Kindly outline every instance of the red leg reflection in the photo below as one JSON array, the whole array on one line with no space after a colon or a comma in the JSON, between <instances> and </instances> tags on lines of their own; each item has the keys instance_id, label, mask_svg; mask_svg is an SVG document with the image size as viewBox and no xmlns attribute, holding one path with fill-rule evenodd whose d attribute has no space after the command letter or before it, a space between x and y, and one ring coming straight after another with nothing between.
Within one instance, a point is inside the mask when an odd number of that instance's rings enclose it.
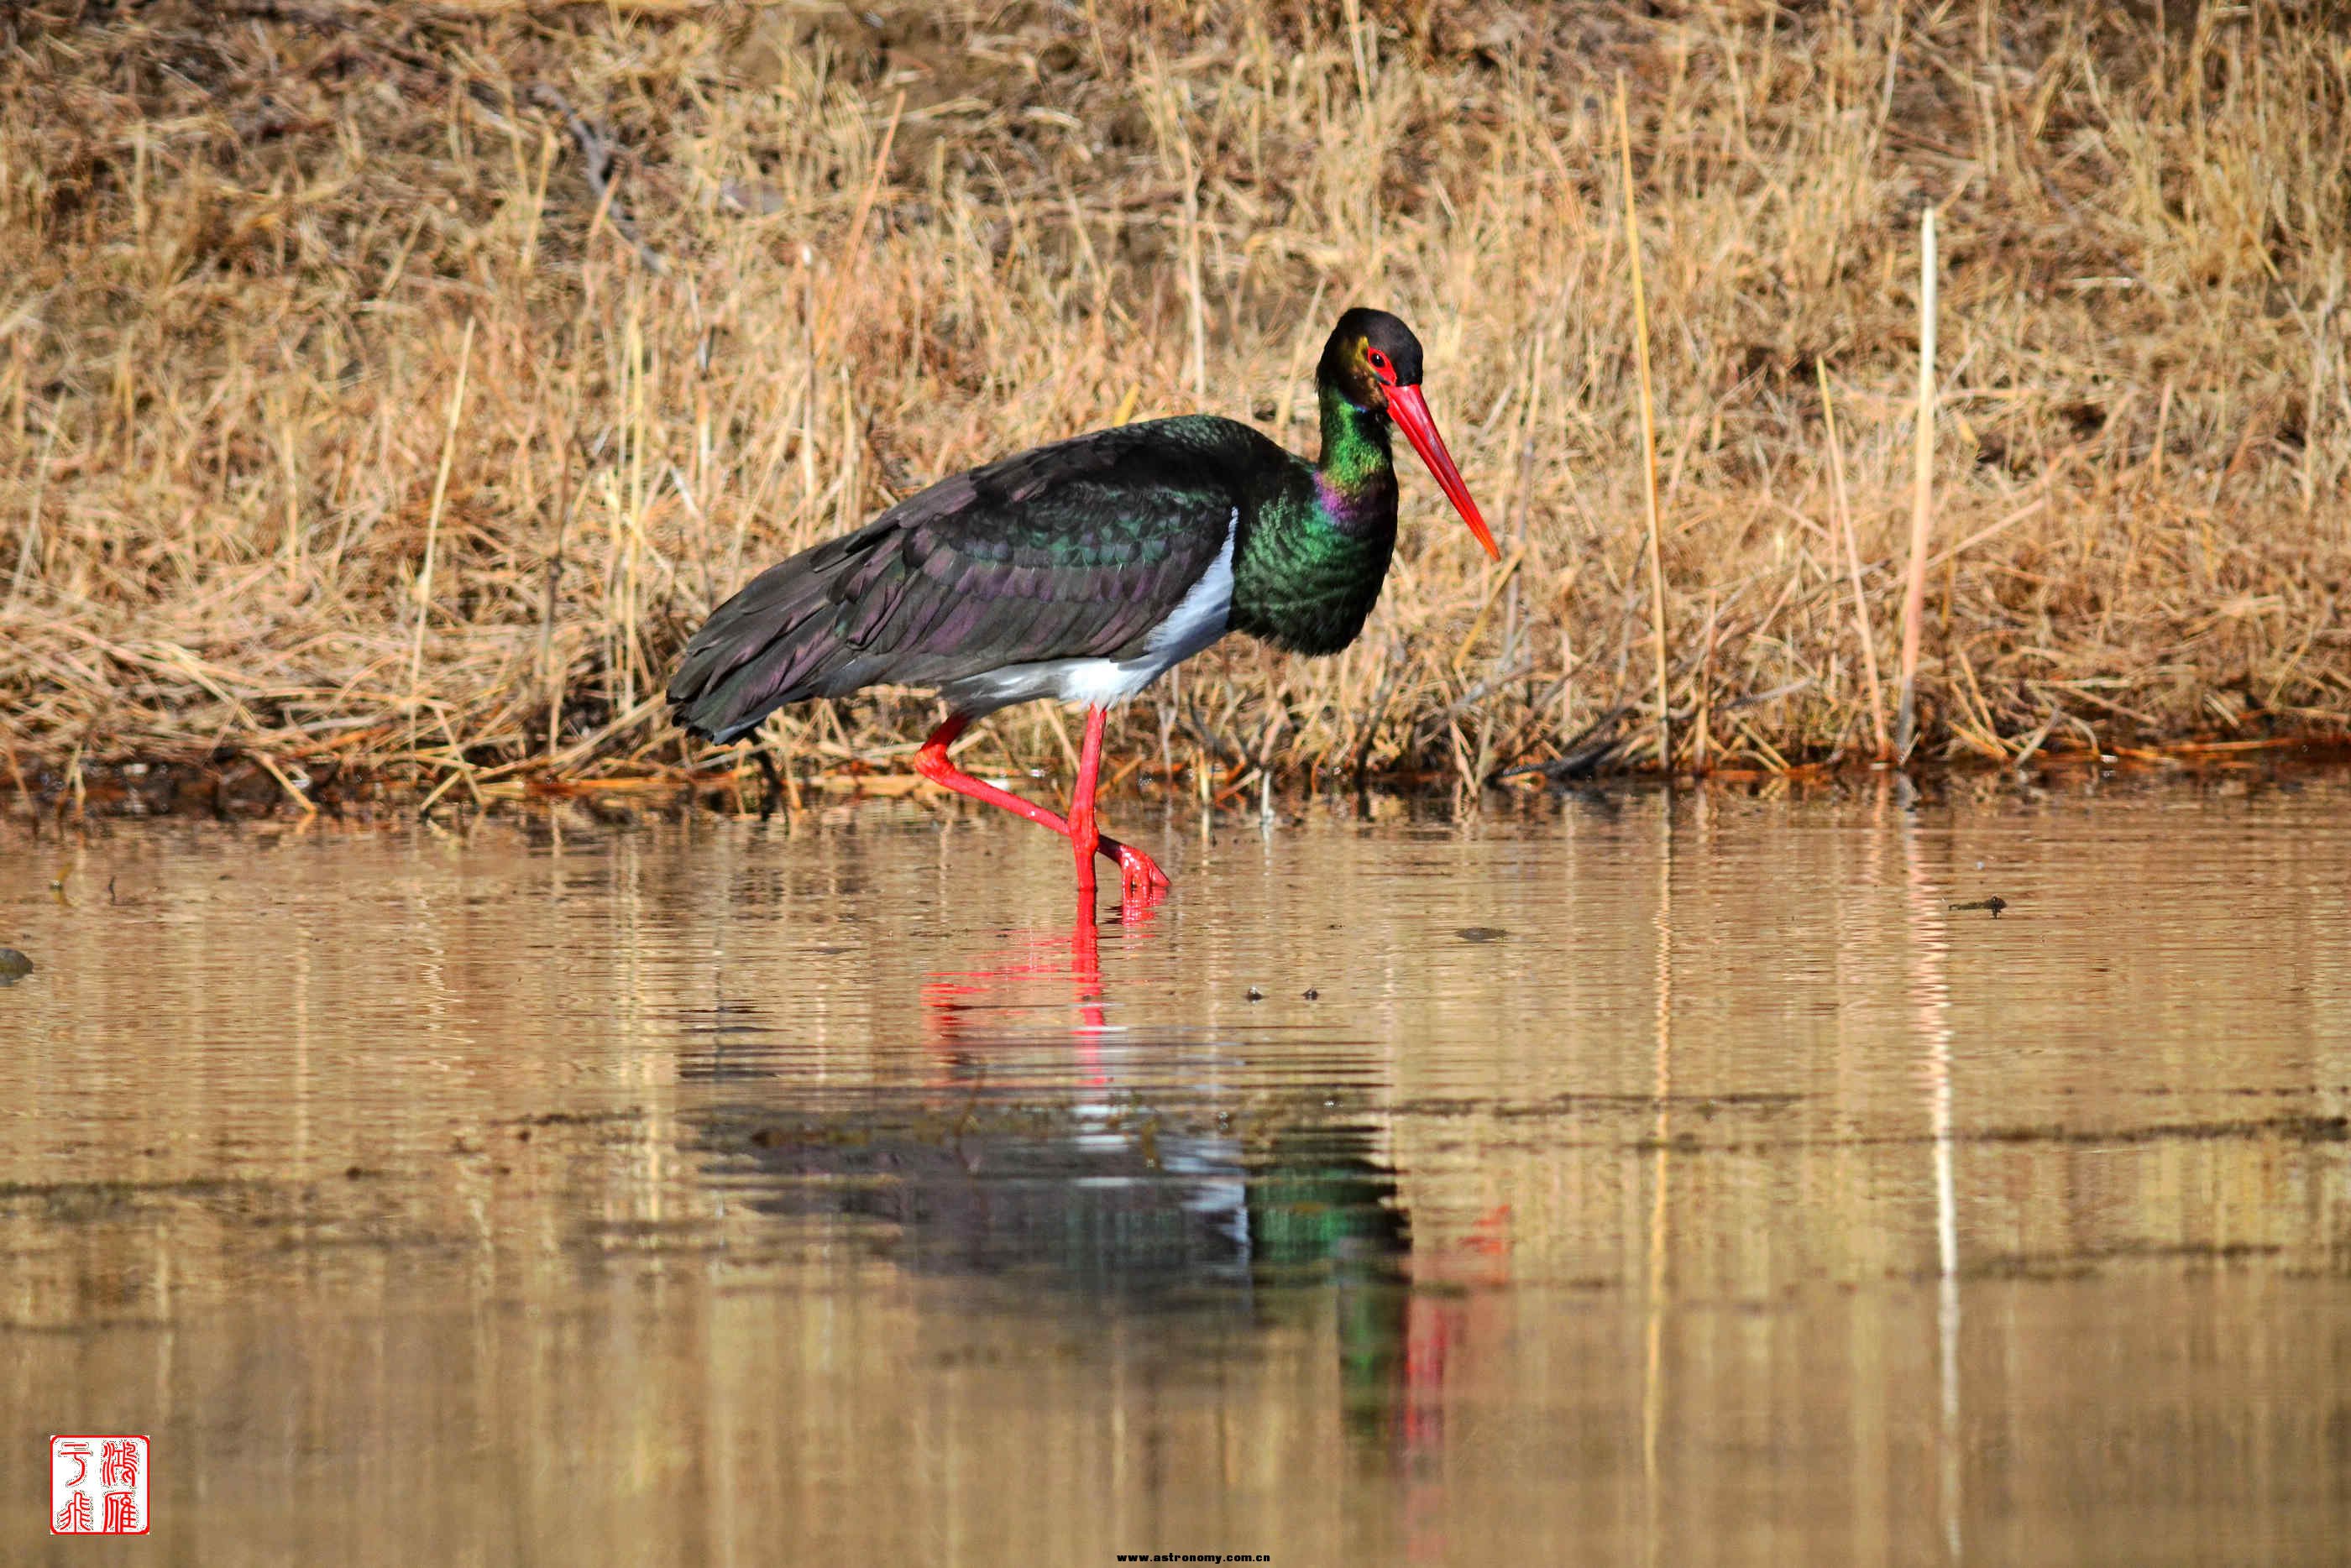
<instances>
[{"instance_id":1,"label":"red leg reflection","mask_svg":"<svg viewBox=\"0 0 2351 1568\"><path fill-rule=\"evenodd\" d=\"M1088 1084L1099 1085L1108 1082L1101 1059L1101 1038L1108 1030L1101 974L1098 931L1095 918L1091 853L1079 853L1081 898L1071 936L1071 976L1080 1005L1081 1023L1073 1044Z\"/></svg>"},{"instance_id":2,"label":"red leg reflection","mask_svg":"<svg viewBox=\"0 0 2351 1568\"><path fill-rule=\"evenodd\" d=\"M1091 906L1081 904L1069 936L1038 933L1016 940L1014 947L984 968L957 971L935 971L925 978L921 992L926 1045L944 1075L935 1085L946 1088L976 1064L967 1053L977 1043L967 1032L983 1013L1002 1021L1008 1012L1026 1011L1012 1002L1026 988L1020 983L1066 974L1077 1004L1078 1023L1071 1032L1072 1053L1086 1083L1108 1082L1101 1057L1101 1041L1109 1032L1101 963L1099 928ZM1129 934L1146 929L1154 910L1132 904L1123 911L1121 924Z\"/></svg>"},{"instance_id":3,"label":"red leg reflection","mask_svg":"<svg viewBox=\"0 0 2351 1568\"><path fill-rule=\"evenodd\" d=\"M1442 1522L1448 1514L1442 1455L1448 1388L1476 1348L1507 1335L1499 1321L1502 1289L1512 1279L1512 1209L1505 1202L1481 1216L1460 1241L1415 1256L1415 1283L1468 1287L1465 1295L1416 1289L1407 1303L1400 1456L1405 1478L1404 1506L1406 1562L1446 1562L1454 1556Z\"/></svg>"}]
</instances>

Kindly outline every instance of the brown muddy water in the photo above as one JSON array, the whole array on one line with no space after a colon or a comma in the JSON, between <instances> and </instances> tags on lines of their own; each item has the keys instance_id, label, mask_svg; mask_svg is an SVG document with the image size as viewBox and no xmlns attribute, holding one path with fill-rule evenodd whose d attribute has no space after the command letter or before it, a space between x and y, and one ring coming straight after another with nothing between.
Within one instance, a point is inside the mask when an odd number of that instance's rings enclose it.
<instances>
[{"instance_id":1,"label":"brown muddy water","mask_svg":"<svg viewBox=\"0 0 2351 1568\"><path fill-rule=\"evenodd\" d=\"M2228 775L2179 785L1949 784L1914 802L1868 784L1798 800L1631 793L1529 804L1463 822L1394 800L1202 822L1128 804L1116 816L1178 879L1150 919L1073 929L1065 854L1033 827L898 801L798 821L604 821L573 810L470 826L0 826L0 938L37 964L0 1002L0 1560L45 1563L1112 1564L1120 1552L1263 1553L1277 1565L1463 1562L2179 1563L2342 1561L2351 1480L2351 782ZM114 1550L44 1533L48 1433L151 1434L153 1536Z\"/></svg>"}]
</instances>

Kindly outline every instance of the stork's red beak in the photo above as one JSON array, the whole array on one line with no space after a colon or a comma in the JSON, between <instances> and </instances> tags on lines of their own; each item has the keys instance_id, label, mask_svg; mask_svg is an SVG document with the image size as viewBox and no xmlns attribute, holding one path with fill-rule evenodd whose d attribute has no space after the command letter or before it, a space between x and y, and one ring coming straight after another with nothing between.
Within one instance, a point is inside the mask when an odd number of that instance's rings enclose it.
<instances>
[{"instance_id":1,"label":"stork's red beak","mask_svg":"<svg viewBox=\"0 0 2351 1568\"><path fill-rule=\"evenodd\" d=\"M1387 392L1387 410L1478 540L1492 559L1500 560L1499 550L1434 424L1418 386L1392 386Z\"/></svg>"}]
</instances>

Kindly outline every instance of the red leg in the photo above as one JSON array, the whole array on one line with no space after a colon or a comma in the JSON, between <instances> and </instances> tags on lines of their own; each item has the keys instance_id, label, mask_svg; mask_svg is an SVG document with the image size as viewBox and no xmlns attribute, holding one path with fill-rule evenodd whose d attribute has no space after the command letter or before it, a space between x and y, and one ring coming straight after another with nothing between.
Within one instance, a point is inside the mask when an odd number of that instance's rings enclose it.
<instances>
[{"instance_id":1,"label":"red leg","mask_svg":"<svg viewBox=\"0 0 2351 1568\"><path fill-rule=\"evenodd\" d=\"M967 715L951 714L930 736L916 755L915 767L922 775L943 787L1008 811L1067 837L1071 834L1071 824L1061 815L962 772L948 760L947 750L971 722ZM1129 901L1159 896L1169 888L1168 879L1145 854L1101 835L1095 828L1093 852L1115 860L1121 867L1123 900ZM1098 774L1101 710L1089 714L1089 737ZM1091 820L1093 775L1086 775L1083 794ZM1091 888L1090 877L1081 874L1081 886Z\"/></svg>"},{"instance_id":2,"label":"red leg","mask_svg":"<svg viewBox=\"0 0 2351 1568\"><path fill-rule=\"evenodd\" d=\"M1091 907L1096 888L1092 860L1102 842L1096 819L1095 801L1106 712L1100 705L1090 708L1068 817L1068 828L1074 853L1080 899Z\"/></svg>"},{"instance_id":3,"label":"red leg","mask_svg":"<svg viewBox=\"0 0 2351 1568\"><path fill-rule=\"evenodd\" d=\"M950 790L1009 811L1066 837L1070 828L1061 815L975 778L954 766L946 755L949 747L970 723L968 716L952 713L928 738L916 755L915 769L925 777Z\"/></svg>"},{"instance_id":4,"label":"red leg","mask_svg":"<svg viewBox=\"0 0 2351 1568\"><path fill-rule=\"evenodd\" d=\"M1144 853L1101 835L1096 825L1094 800L1097 786L1106 711L1099 706L1090 708L1070 818L1073 845L1079 846L1079 880L1081 892L1091 900L1093 885L1091 860L1096 852L1116 860L1122 871L1122 904L1155 898L1168 889L1169 880Z\"/></svg>"}]
</instances>

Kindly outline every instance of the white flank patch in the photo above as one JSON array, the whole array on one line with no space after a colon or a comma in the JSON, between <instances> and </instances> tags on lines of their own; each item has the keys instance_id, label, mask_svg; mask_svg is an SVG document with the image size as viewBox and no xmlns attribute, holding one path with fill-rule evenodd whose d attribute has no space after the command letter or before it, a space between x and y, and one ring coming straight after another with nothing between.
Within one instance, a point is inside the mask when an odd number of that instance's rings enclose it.
<instances>
[{"instance_id":1,"label":"white flank patch","mask_svg":"<svg viewBox=\"0 0 2351 1568\"><path fill-rule=\"evenodd\" d=\"M1011 666L952 683L950 698L958 710L974 715L1047 696L1086 706L1108 706L1136 695L1172 667L1217 641L1228 628L1234 579L1233 562L1239 513L1236 506L1228 522L1226 540L1218 555L1167 618L1151 631L1142 654L1129 659L1059 659Z\"/></svg>"}]
</instances>

